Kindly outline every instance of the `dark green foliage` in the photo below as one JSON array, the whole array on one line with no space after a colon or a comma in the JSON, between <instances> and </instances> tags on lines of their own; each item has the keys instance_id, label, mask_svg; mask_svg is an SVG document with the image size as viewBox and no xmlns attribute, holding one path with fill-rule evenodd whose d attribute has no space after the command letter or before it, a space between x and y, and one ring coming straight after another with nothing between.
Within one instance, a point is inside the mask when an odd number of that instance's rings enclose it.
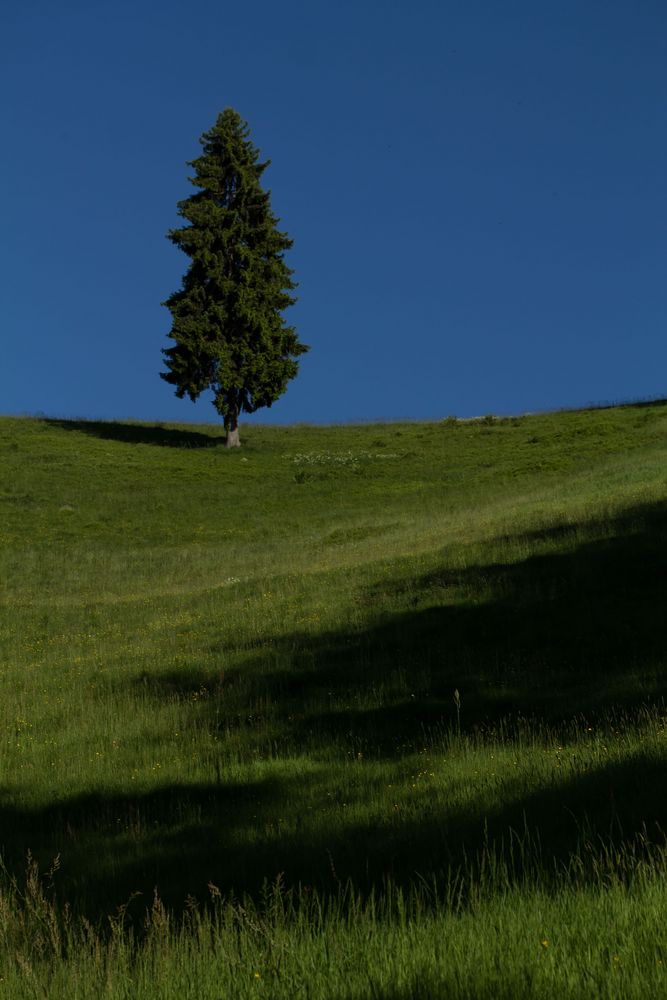
<instances>
[{"instance_id":1,"label":"dark green foliage","mask_svg":"<svg viewBox=\"0 0 667 1000\"><path fill-rule=\"evenodd\" d=\"M188 395L193 401L206 389L213 390L215 407L224 420L228 433L236 431L239 415L273 404L299 370L296 358L309 348L299 342L294 328L286 325L281 313L296 300L289 294L295 287L283 255L292 245L292 239L277 229L278 220L271 210L269 194L261 189L260 179L269 162L258 163L259 153L248 137L248 126L232 108L219 115L213 128L202 136L203 155L188 164L196 170L191 182L199 191L178 204L178 212L188 225L169 231L168 238L192 259L181 288L164 302L173 315L172 346L164 351L168 370L160 376L176 387L176 396Z\"/></svg>"}]
</instances>

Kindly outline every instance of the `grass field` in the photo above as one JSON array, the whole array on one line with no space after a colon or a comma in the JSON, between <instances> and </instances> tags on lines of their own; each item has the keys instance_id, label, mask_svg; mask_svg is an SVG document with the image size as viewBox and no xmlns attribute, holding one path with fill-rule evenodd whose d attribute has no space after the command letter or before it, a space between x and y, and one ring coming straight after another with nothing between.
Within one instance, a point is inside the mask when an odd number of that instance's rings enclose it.
<instances>
[{"instance_id":1,"label":"grass field","mask_svg":"<svg viewBox=\"0 0 667 1000\"><path fill-rule=\"evenodd\" d=\"M100 998L380 998L641 997L667 995L667 755L665 570L667 566L667 406L655 404L514 418L335 427L245 427L241 452L224 450L220 428L0 418L2 581L0 740L0 996Z\"/></svg>"}]
</instances>

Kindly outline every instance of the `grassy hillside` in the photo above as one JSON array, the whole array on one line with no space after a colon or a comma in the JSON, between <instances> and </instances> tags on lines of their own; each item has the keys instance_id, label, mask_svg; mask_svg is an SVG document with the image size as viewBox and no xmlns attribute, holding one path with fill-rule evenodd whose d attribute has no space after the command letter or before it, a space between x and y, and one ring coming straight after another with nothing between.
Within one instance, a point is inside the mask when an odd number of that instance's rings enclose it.
<instances>
[{"instance_id":1,"label":"grassy hillside","mask_svg":"<svg viewBox=\"0 0 667 1000\"><path fill-rule=\"evenodd\" d=\"M362 997L647 996L667 992L667 954L659 915L667 903L667 799L662 793L667 758L665 573L667 549L667 407L652 405L484 421L345 427L247 427L241 453L225 451L218 428L0 418L2 618L0 844L6 870L0 905L0 986L8 996L174 996Z\"/></svg>"}]
</instances>

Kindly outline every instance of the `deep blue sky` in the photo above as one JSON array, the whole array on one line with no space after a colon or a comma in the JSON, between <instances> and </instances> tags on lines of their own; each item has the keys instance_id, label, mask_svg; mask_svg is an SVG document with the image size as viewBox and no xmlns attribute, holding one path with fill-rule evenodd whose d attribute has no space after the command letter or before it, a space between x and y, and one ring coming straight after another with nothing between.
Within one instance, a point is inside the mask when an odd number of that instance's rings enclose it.
<instances>
[{"instance_id":1,"label":"deep blue sky","mask_svg":"<svg viewBox=\"0 0 667 1000\"><path fill-rule=\"evenodd\" d=\"M296 242L288 258L299 284L299 302L287 315L311 349L283 400L256 415L262 421L331 421L519 412L667 393L667 6L663 0L410 0L254 0L250 3L125 0L29 0L4 5L0 18L0 87L4 96L2 139L3 218L0 267L2 285L0 412L68 416L209 421L217 418L209 400L180 401L158 376L171 318L160 304L179 284L189 261L165 239L166 230L179 223L175 203L191 193L186 162L199 154L198 138L229 105L250 124L252 139L272 165L263 176L282 226Z\"/></svg>"}]
</instances>

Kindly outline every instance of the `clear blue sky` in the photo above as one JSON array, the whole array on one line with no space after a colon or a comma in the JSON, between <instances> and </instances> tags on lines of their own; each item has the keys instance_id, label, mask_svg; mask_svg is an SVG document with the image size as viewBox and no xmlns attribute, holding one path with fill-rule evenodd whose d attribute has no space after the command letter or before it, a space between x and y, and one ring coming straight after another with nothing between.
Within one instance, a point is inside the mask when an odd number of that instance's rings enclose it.
<instances>
[{"instance_id":1,"label":"clear blue sky","mask_svg":"<svg viewBox=\"0 0 667 1000\"><path fill-rule=\"evenodd\" d=\"M252 139L272 165L263 176L282 226L296 242L288 258L299 284L299 302L287 315L311 349L284 398L254 419L290 422L512 413L667 393L667 6L663 0L400 0L254 0L250 3L125 0L29 0L4 4L0 19L0 85L5 104L2 133L3 227L0 255L1 309L0 413L206 422L217 419L209 400L179 400L159 377L171 316L159 303L179 286L188 261L164 236L176 224L176 202L192 193L185 162L199 154L198 139L226 106L233 106L250 125Z\"/></svg>"}]
</instances>

